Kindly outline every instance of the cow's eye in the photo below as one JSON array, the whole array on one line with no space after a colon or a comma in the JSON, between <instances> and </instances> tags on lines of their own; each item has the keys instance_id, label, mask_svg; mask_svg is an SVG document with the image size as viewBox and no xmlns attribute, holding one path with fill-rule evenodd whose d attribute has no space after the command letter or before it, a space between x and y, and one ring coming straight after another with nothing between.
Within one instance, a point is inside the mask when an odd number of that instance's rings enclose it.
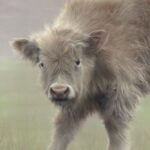
<instances>
[{"instance_id":1,"label":"cow's eye","mask_svg":"<svg viewBox=\"0 0 150 150\"><path fill-rule=\"evenodd\" d=\"M79 59L75 61L76 65L79 66L80 64L80 60Z\"/></svg>"},{"instance_id":2,"label":"cow's eye","mask_svg":"<svg viewBox=\"0 0 150 150\"><path fill-rule=\"evenodd\" d=\"M44 68L44 64L45 63L41 62L40 61L39 66L41 69Z\"/></svg>"}]
</instances>

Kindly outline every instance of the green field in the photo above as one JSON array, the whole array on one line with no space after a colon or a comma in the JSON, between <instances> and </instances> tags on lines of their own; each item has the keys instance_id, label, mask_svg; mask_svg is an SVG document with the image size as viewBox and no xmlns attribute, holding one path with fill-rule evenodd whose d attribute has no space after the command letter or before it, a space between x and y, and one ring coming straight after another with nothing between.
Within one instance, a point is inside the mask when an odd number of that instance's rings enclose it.
<instances>
[{"instance_id":1,"label":"green field","mask_svg":"<svg viewBox=\"0 0 150 150\"><path fill-rule=\"evenodd\" d=\"M1 59L0 64L0 150L45 150L50 142L50 138L52 131L52 122L57 110L47 99L44 95L38 79L39 77L38 70L29 64L24 62L12 60L2 61ZM89 118L83 126L73 142L69 147L69 150L106 150L107 144L106 132L105 131L101 121L95 115L91 118ZM131 131L131 138L132 150L150 150L150 98L148 98L142 102L141 106L138 110L136 114L135 120L132 124Z\"/></svg>"}]
</instances>

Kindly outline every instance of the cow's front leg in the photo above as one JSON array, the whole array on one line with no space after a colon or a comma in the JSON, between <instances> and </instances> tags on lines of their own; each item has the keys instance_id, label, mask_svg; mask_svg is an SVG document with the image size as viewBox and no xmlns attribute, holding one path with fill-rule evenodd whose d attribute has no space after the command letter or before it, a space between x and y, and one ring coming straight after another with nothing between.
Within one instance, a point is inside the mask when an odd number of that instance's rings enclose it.
<instances>
[{"instance_id":1,"label":"cow's front leg","mask_svg":"<svg viewBox=\"0 0 150 150\"><path fill-rule=\"evenodd\" d=\"M78 113L73 113L69 114L71 113L64 111L66 112L60 112L57 117L56 119L55 126L55 130L51 145L49 146L48 150L66 150L68 145L72 140L74 136L75 133L79 127L83 119L87 116L86 113L82 113L76 112Z\"/></svg>"},{"instance_id":2,"label":"cow's front leg","mask_svg":"<svg viewBox=\"0 0 150 150\"><path fill-rule=\"evenodd\" d=\"M108 150L129 150L129 144L127 138L128 140L128 126L127 128L128 121L127 121L122 118L116 117L112 116L110 119L105 122L105 126L108 134L109 140L109 146Z\"/></svg>"}]
</instances>

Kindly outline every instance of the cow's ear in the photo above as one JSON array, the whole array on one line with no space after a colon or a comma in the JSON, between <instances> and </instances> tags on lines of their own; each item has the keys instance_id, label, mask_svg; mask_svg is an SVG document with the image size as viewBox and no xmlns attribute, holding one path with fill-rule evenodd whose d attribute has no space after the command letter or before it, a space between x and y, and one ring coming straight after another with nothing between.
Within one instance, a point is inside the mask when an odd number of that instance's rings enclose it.
<instances>
[{"instance_id":1,"label":"cow's ear","mask_svg":"<svg viewBox=\"0 0 150 150\"><path fill-rule=\"evenodd\" d=\"M11 42L12 45L15 49L17 51L25 58L29 59L30 60L34 63L40 62L39 61L39 54L40 50L36 42L33 42L27 39L16 39Z\"/></svg>"},{"instance_id":2,"label":"cow's ear","mask_svg":"<svg viewBox=\"0 0 150 150\"><path fill-rule=\"evenodd\" d=\"M91 32L89 36L89 40L90 44L93 48L98 48L96 47L100 48L107 42L108 36L107 32L104 30L99 30L97 31Z\"/></svg>"}]
</instances>

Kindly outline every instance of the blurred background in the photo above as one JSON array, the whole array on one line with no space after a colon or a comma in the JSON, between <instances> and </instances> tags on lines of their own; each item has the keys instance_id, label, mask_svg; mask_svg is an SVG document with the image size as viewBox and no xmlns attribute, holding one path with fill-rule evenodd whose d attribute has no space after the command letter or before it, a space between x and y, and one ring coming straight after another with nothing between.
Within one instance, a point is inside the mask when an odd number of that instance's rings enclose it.
<instances>
[{"instance_id":1,"label":"blurred background","mask_svg":"<svg viewBox=\"0 0 150 150\"><path fill-rule=\"evenodd\" d=\"M52 133L52 122L57 110L47 99L44 94L38 80L38 72L37 68L22 60L13 53L9 43L14 37L26 37L33 32L42 30L44 25L47 24L51 25L54 19L58 14L65 0L0 0L0 150L45 150L50 142L50 137ZM98 116L94 115L85 123L73 142L69 147L69 149L76 150L106 150L107 144L106 132L105 131L101 120L99 120ZM148 96L142 103L135 116L135 119L131 126L131 138L132 150L150 150L150 99Z\"/></svg>"}]
</instances>

